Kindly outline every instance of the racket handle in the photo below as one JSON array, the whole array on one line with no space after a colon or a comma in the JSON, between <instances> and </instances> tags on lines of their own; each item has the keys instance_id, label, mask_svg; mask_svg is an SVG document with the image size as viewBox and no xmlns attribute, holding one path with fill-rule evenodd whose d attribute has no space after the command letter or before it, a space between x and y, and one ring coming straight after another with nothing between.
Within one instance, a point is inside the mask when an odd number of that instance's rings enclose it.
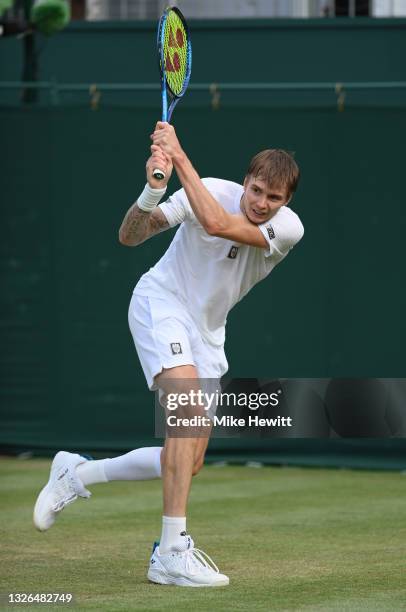
<instances>
[{"instance_id":1,"label":"racket handle","mask_svg":"<svg viewBox=\"0 0 406 612\"><path fill-rule=\"evenodd\" d=\"M164 179L166 175L165 174L162 170L156 168L156 169L153 170L152 174L154 178L160 181Z\"/></svg>"}]
</instances>

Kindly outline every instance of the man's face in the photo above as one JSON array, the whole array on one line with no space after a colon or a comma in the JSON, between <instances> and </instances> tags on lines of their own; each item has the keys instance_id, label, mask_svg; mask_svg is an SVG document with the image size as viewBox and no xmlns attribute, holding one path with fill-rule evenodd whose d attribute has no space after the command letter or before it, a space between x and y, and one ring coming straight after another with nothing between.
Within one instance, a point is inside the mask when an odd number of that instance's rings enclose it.
<instances>
[{"instance_id":1,"label":"man's face","mask_svg":"<svg viewBox=\"0 0 406 612\"><path fill-rule=\"evenodd\" d=\"M245 192L241 201L241 209L252 223L261 224L269 220L280 208L288 203L290 199L287 192L286 188L270 188L268 184L260 177L247 176L244 181L244 186Z\"/></svg>"}]
</instances>

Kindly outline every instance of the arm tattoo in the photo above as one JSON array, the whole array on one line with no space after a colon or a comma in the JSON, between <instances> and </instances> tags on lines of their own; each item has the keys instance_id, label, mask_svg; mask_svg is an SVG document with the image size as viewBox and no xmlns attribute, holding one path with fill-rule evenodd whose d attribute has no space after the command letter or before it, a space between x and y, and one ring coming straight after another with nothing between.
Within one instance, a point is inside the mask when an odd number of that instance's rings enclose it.
<instances>
[{"instance_id":1,"label":"arm tattoo","mask_svg":"<svg viewBox=\"0 0 406 612\"><path fill-rule=\"evenodd\" d=\"M130 207L125 216L120 229L120 237L125 238L125 242L134 246L140 244L150 237L169 228L169 224L161 210L157 208L151 213L140 210L136 202Z\"/></svg>"},{"instance_id":2,"label":"arm tattoo","mask_svg":"<svg viewBox=\"0 0 406 612\"><path fill-rule=\"evenodd\" d=\"M166 230L169 229L169 223L168 221L160 209L156 208L150 216L150 236L151 236Z\"/></svg>"}]
</instances>

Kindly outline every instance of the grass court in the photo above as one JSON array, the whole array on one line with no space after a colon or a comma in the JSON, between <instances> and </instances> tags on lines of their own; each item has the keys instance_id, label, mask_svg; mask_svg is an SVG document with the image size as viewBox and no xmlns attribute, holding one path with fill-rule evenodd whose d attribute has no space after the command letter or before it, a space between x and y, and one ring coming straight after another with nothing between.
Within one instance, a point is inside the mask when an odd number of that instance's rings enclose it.
<instances>
[{"instance_id":1,"label":"grass court","mask_svg":"<svg viewBox=\"0 0 406 612\"><path fill-rule=\"evenodd\" d=\"M188 521L188 527L197 547L202 548L230 578L230 587L197 589L152 585L147 581L146 574L152 542L159 537L161 517L160 481L112 483L90 487L94 496L89 500L79 500L63 511L54 527L46 533L38 533L32 525L32 511L36 496L48 478L49 460L1 458L0 462L1 536L1 592L74 593L75 609L107 611L256 611L391 611L406 610L405 560L406 556L406 474L387 472L232 466L221 467L207 466L193 482ZM73 605L23 605L12 608L60 610Z\"/></svg>"}]
</instances>

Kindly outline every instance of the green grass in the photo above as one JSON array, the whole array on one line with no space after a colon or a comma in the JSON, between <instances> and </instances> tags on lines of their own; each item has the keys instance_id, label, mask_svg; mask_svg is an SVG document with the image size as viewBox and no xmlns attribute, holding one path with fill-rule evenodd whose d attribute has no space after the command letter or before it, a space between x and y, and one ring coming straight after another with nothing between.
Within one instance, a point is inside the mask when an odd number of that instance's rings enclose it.
<instances>
[{"instance_id":1,"label":"green grass","mask_svg":"<svg viewBox=\"0 0 406 612\"><path fill-rule=\"evenodd\" d=\"M353 612L366 611L406 610L406 476L399 473L287 468L206 467L193 483L188 526L197 546L206 551L230 578L230 586L216 589L187 589L150 585L145 577L152 542L159 537L161 508L160 482L111 483L92 487L93 497L89 500L79 500L64 511L53 528L45 533L35 532L31 520L32 509L37 493L48 477L49 461L0 459L1 539L1 592L73 592L77 608L85 610L210 611L288 610ZM47 610L64 608L46 605ZM35 609L24 604L24 609Z\"/></svg>"}]
</instances>

